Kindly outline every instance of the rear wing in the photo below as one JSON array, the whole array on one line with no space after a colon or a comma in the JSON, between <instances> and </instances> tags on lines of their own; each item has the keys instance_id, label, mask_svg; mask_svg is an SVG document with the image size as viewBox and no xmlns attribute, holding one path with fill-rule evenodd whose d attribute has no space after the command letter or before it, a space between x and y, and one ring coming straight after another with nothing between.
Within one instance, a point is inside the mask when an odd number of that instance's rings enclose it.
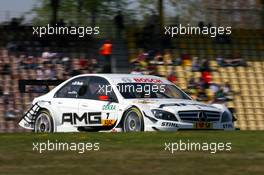
<instances>
[{"instance_id":1,"label":"rear wing","mask_svg":"<svg viewBox=\"0 0 264 175\"><path fill-rule=\"evenodd\" d=\"M49 92L50 88L50 86L56 86L66 80L19 80L19 92L22 93L45 93ZM41 88L33 88L31 87L35 87L33 86L37 87L37 86ZM31 88L27 88L27 86L30 86Z\"/></svg>"}]
</instances>

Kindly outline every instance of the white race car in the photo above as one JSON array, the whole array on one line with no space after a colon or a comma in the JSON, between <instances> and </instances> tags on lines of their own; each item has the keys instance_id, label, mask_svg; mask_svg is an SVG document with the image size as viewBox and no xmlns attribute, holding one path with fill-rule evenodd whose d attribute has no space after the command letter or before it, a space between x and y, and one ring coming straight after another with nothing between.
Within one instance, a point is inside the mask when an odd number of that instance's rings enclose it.
<instances>
[{"instance_id":1,"label":"white race car","mask_svg":"<svg viewBox=\"0 0 264 175\"><path fill-rule=\"evenodd\" d=\"M192 100L188 95L166 79L155 76L124 74L85 74L76 76L62 83L43 96L38 97L33 100L32 107L24 114L19 123L21 127L38 132L67 132L90 131L121 131L125 132L136 131L171 131L195 129L235 130L231 113L225 106L218 104L209 105Z\"/></svg>"}]
</instances>

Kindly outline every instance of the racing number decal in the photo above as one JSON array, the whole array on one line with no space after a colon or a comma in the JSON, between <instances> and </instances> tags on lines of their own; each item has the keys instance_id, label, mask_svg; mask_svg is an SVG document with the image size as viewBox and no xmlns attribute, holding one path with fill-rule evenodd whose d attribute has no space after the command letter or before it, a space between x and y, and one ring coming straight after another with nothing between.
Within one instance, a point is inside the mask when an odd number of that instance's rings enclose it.
<instances>
[{"instance_id":1,"label":"racing number decal","mask_svg":"<svg viewBox=\"0 0 264 175\"><path fill-rule=\"evenodd\" d=\"M111 113L106 113L107 117L106 119L108 119L110 114Z\"/></svg>"},{"instance_id":2,"label":"racing number decal","mask_svg":"<svg viewBox=\"0 0 264 175\"><path fill-rule=\"evenodd\" d=\"M106 113L106 117L107 115L106 119L103 119L102 121L102 125L105 126L111 126L115 124L116 120L112 119L108 119L110 114L111 113Z\"/></svg>"}]
</instances>

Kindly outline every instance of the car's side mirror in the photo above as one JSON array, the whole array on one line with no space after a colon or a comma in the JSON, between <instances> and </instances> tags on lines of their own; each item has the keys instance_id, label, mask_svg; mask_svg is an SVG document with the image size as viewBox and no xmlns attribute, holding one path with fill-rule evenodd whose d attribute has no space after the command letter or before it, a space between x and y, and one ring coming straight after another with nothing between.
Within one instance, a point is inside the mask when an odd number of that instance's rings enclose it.
<instances>
[{"instance_id":1,"label":"car's side mirror","mask_svg":"<svg viewBox=\"0 0 264 175\"><path fill-rule=\"evenodd\" d=\"M78 92L78 96L84 96L86 93L87 89L87 85L82 85L79 90Z\"/></svg>"}]
</instances>

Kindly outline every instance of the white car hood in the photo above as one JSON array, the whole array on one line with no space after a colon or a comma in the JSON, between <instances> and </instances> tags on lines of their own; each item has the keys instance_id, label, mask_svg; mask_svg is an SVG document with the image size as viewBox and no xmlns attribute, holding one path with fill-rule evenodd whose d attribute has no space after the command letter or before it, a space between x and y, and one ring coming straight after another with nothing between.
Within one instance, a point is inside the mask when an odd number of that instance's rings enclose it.
<instances>
[{"instance_id":1,"label":"white car hood","mask_svg":"<svg viewBox=\"0 0 264 175\"><path fill-rule=\"evenodd\" d=\"M221 112L222 110L218 108L215 107L215 106L203 103L192 100L174 99L126 99L126 101L131 103L136 104L134 103L141 105L143 104L148 106L151 108L158 108L171 111L171 110L176 111L186 111L195 110L214 111Z\"/></svg>"}]
</instances>

